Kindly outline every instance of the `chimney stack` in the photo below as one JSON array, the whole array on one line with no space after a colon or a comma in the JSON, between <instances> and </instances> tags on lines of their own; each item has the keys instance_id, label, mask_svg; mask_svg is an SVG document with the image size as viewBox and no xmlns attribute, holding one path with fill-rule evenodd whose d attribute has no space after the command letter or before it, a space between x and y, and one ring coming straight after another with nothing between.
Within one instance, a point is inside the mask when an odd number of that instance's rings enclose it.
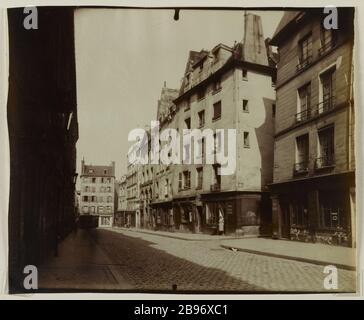
<instances>
[{"instance_id":1,"label":"chimney stack","mask_svg":"<svg viewBox=\"0 0 364 320\"><path fill-rule=\"evenodd\" d=\"M244 13L244 31L243 54L243 60L249 62L262 65L268 65L268 61L266 47L264 39L262 24L260 16L249 13Z\"/></svg>"}]
</instances>

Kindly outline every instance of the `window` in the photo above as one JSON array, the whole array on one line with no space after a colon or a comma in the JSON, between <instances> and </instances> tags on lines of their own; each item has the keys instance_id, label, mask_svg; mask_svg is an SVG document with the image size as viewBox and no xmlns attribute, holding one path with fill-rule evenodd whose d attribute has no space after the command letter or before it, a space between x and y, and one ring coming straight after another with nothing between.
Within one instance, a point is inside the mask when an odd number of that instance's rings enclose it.
<instances>
[{"instance_id":1,"label":"window","mask_svg":"<svg viewBox=\"0 0 364 320\"><path fill-rule=\"evenodd\" d=\"M104 174L107 174L107 170L105 168L104 170Z\"/></svg>"},{"instance_id":2,"label":"window","mask_svg":"<svg viewBox=\"0 0 364 320\"><path fill-rule=\"evenodd\" d=\"M211 120L216 120L221 118L221 111L222 107L221 105L221 101L219 101L213 104L213 119Z\"/></svg>"},{"instance_id":3,"label":"window","mask_svg":"<svg viewBox=\"0 0 364 320\"><path fill-rule=\"evenodd\" d=\"M98 209L98 213L103 213L103 208L104 210L103 206L99 206Z\"/></svg>"},{"instance_id":4,"label":"window","mask_svg":"<svg viewBox=\"0 0 364 320\"><path fill-rule=\"evenodd\" d=\"M246 69L243 69L242 72L242 79L245 81L249 80L248 79L248 73Z\"/></svg>"},{"instance_id":5,"label":"window","mask_svg":"<svg viewBox=\"0 0 364 320\"><path fill-rule=\"evenodd\" d=\"M96 183L96 178L92 178L92 183Z\"/></svg>"},{"instance_id":6,"label":"window","mask_svg":"<svg viewBox=\"0 0 364 320\"><path fill-rule=\"evenodd\" d=\"M216 93L221 90L222 86L221 88L221 82L220 80L216 80L213 84L213 93Z\"/></svg>"},{"instance_id":7,"label":"window","mask_svg":"<svg viewBox=\"0 0 364 320\"><path fill-rule=\"evenodd\" d=\"M310 113L311 93L311 83L309 83L298 89L298 95L299 101L298 108L298 112L296 115L296 121L302 121L306 120L310 117Z\"/></svg>"},{"instance_id":8,"label":"window","mask_svg":"<svg viewBox=\"0 0 364 320\"><path fill-rule=\"evenodd\" d=\"M90 208L90 213L93 214L95 213L95 208L96 207L92 206Z\"/></svg>"},{"instance_id":9,"label":"window","mask_svg":"<svg viewBox=\"0 0 364 320\"><path fill-rule=\"evenodd\" d=\"M184 144L183 160L184 163L188 163L189 164L191 159L190 158L190 144L186 144L185 146Z\"/></svg>"},{"instance_id":10,"label":"window","mask_svg":"<svg viewBox=\"0 0 364 320\"><path fill-rule=\"evenodd\" d=\"M191 187L191 183L190 179L191 175L190 171L187 170L183 172L183 179L184 185L184 189L189 189Z\"/></svg>"},{"instance_id":11,"label":"window","mask_svg":"<svg viewBox=\"0 0 364 320\"><path fill-rule=\"evenodd\" d=\"M100 188L100 192L105 192L105 187L101 186Z\"/></svg>"},{"instance_id":12,"label":"window","mask_svg":"<svg viewBox=\"0 0 364 320\"><path fill-rule=\"evenodd\" d=\"M308 223L308 201L307 194L303 193L302 195L294 196L294 200L290 202L291 206L291 221L292 227L306 227Z\"/></svg>"},{"instance_id":13,"label":"window","mask_svg":"<svg viewBox=\"0 0 364 320\"><path fill-rule=\"evenodd\" d=\"M83 213L88 213L89 212L89 208L87 206L83 206Z\"/></svg>"},{"instance_id":14,"label":"window","mask_svg":"<svg viewBox=\"0 0 364 320\"><path fill-rule=\"evenodd\" d=\"M309 145L309 139L308 134L306 134L296 138L296 162L294 166L294 173L296 174L304 172L307 172L308 168Z\"/></svg>"},{"instance_id":15,"label":"window","mask_svg":"<svg viewBox=\"0 0 364 320\"><path fill-rule=\"evenodd\" d=\"M203 160L205 157L205 138L202 138L197 141L198 146L197 151L196 159L201 158Z\"/></svg>"},{"instance_id":16,"label":"window","mask_svg":"<svg viewBox=\"0 0 364 320\"><path fill-rule=\"evenodd\" d=\"M244 148L250 148L249 133L250 132L245 132L243 133L244 137Z\"/></svg>"},{"instance_id":17,"label":"window","mask_svg":"<svg viewBox=\"0 0 364 320\"><path fill-rule=\"evenodd\" d=\"M320 216L320 226L321 228L337 230L339 228L346 229L345 212L345 201L346 195L334 196L333 197L333 193L330 189L326 191L320 191L319 194Z\"/></svg>"},{"instance_id":18,"label":"window","mask_svg":"<svg viewBox=\"0 0 364 320\"><path fill-rule=\"evenodd\" d=\"M197 178L196 189L202 189L203 183L203 168L201 167L199 168L197 168L196 171Z\"/></svg>"},{"instance_id":19,"label":"window","mask_svg":"<svg viewBox=\"0 0 364 320\"><path fill-rule=\"evenodd\" d=\"M107 202L112 202L112 197L110 196L107 197Z\"/></svg>"},{"instance_id":20,"label":"window","mask_svg":"<svg viewBox=\"0 0 364 320\"><path fill-rule=\"evenodd\" d=\"M109 192L111 192L111 187L107 187L106 191Z\"/></svg>"},{"instance_id":21,"label":"window","mask_svg":"<svg viewBox=\"0 0 364 320\"><path fill-rule=\"evenodd\" d=\"M201 100L205 98L205 89L203 89L205 88L201 89L197 92L197 96L198 100Z\"/></svg>"},{"instance_id":22,"label":"window","mask_svg":"<svg viewBox=\"0 0 364 320\"><path fill-rule=\"evenodd\" d=\"M85 192L89 192L89 186L85 186L84 190Z\"/></svg>"},{"instance_id":23,"label":"window","mask_svg":"<svg viewBox=\"0 0 364 320\"><path fill-rule=\"evenodd\" d=\"M326 29L324 25L322 23L321 27L320 40L321 46L319 50L319 54L321 55L329 51L335 46L336 40L336 34L334 30L332 29Z\"/></svg>"},{"instance_id":24,"label":"window","mask_svg":"<svg viewBox=\"0 0 364 320\"><path fill-rule=\"evenodd\" d=\"M319 146L318 153L318 157L316 160L316 167L317 169L326 167L333 166L335 162L334 159L335 148L334 141L334 128L335 127L332 126L319 130L318 134Z\"/></svg>"},{"instance_id":25,"label":"window","mask_svg":"<svg viewBox=\"0 0 364 320\"><path fill-rule=\"evenodd\" d=\"M334 104L334 100L335 84L335 68L333 68L329 70L320 75L321 86L322 100L322 101L319 106L319 113L325 112L333 108Z\"/></svg>"},{"instance_id":26,"label":"window","mask_svg":"<svg viewBox=\"0 0 364 320\"><path fill-rule=\"evenodd\" d=\"M309 34L299 42L299 63L297 67L297 71L298 71L308 66L312 61L312 36L313 35Z\"/></svg>"},{"instance_id":27,"label":"window","mask_svg":"<svg viewBox=\"0 0 364 320\"><path fill-rule=\"evenodd\" d=\"M214 145L216 153L220 153L222 148L222 133L223 132L219 131L214 134Z\"/></svg>"},{"instance_id":28,"label":"window","mask_svg":"<svg viewBox=\"0 0 364 320\"><path fill-rule=\"evenodd\" d=\"M243 112L249 112L248 101L249 100L243 99Z\"/></svg>"},{"instance_id":29,"label":"window","mask_svg":"<svg viewBox=\"0 0 364 320\"><path fill-rule=\"evenodd\" d=\"M272 117L275 118L276 114L276 104L272 104Z\"/></svg>"},{"instance_id":30,"label":"window","mask_svg":"<svg viewBox=\"0 0 364 320\"><path fill-rule=\"evenodd\" d=\"M178 189L181 190L183 186L183 176L181 171L179 174Z\"/></svg>"},{"instance_id":31,"label":"window","mask_svg":"<svg viewBox=\"0 0 364 320\"><path fill-rule=\"evenodd\" d=\"M164 195L167 199L168 196L169 190L169 183L168 179L165 179L164 188Z\"/></svg>"},{"instance_id":32,"label":"window","mask_svg":"<svg viewBox=\"0 0 364 320\"><path fill-rule=\"evenodd\" d=\"M199 112L198 113L199 123L199 127L203 127L205 124L205 111L203 110Z\"/></svg>"},{"instance_id":33,"label":"window","mask_svg":"<svg viewBox=\"0 0 364 320\"><path fill-rule=\"evenodd\" d=\"M83 196L82 202L83 201L84 202L88 202L88 196Z\"/></svg>"},{"instance_id":34,"label":"window","mask_svg":"<svg viewBox=\"0 0 364 320\"><path fill-rule=\"evenodd\" d=\"M191 118L186 118L185 121L186 127L187 129L191 129Z\"/></svg>"}]
</instances>

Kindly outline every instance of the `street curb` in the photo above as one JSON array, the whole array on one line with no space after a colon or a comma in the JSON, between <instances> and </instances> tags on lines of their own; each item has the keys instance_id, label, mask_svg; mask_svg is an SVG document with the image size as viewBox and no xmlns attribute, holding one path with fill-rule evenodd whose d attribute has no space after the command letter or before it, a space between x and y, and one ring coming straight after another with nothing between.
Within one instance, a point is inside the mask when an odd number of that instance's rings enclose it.
<instances>
[{"instance_id":1,"label":"street curb","mask_svg":"<svg viewBox=\"0 0 364 320\"><path fill-rule=\"evenodd\" d=\"M147 234L151 235L164 237L176 239L180 240L193 241L212 241L219 240L223 241L226 240L230 240L243 239L257 237L255 236L251 236L233 237L219 238L219 236L216 236L216 238L212 239L211 238L207 239L196 239L186 238L181 236L166 234L162 234L150 232L142 230L136 230L124 228L116 227L118 228L113 227L107 229L111 230L115 229L113 230L131 231L131 232Z\"/></svg>"},{"instance_id":2,"label":"street curb","mask_svg":"<svg viewBox=\"0 0 364 320\"><path fill-rule=\"evenodd\" d=\"M308 263L327 266L328 265L333 265L337 267L338 268L351 271L356 271L356 267L354 266L347 265L343 264L339 264L327 261L318 260L307 258L288 256L288 255L272 253L255 250L252 249L238 248L231 246L225 245L221 245L219 246L225 249L229 249L229 250L233 248L239 251L254 254L272 257L290 260Z\"/></svg>"}]
</instances>

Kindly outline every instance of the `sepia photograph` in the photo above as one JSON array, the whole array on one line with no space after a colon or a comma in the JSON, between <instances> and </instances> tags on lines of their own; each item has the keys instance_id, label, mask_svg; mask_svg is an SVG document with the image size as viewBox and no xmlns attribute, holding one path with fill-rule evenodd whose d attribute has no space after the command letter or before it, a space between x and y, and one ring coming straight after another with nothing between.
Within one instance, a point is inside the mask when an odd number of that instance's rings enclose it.
<instances>
[{"instance_id":1,"label":"sepia photograph","mask_svg":"<svg viewBox=\"0 0 364 320\"><path fill-rule=\"evenodd\" d=\"M361 232L356 213L356 151L354 83L357 67L354 54L356 9L352 7L172 8L145 8L78 6L39 6L5 9L8 65L6 112L10 162L10 178L8 208L8 293L86 293L231 294L357 294L359 290L358 240Z\"/></svg>"}]
</instances>

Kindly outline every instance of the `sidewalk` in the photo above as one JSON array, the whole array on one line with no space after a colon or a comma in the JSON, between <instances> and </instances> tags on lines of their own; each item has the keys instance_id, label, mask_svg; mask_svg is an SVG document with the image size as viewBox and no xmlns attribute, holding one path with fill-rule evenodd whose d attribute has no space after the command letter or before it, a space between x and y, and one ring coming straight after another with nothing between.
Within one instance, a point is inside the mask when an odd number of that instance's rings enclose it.
<instances>
[{"instance_id":1,"label":"sidewalk","mask_svg":"<svg viewBox=\"0 0 364 320\"><path fill-rule=\"evenodd\" d=\"M356 270L356 249L330 245L310 243L305 243L296 241L284 240L276 240L265 238L255 238L253 239L233 240L223 241L221 247L229 249L233 248L239 251L287 259L305 262L322 265L334 265L339 268L350 270Z\"/></svg>"},{"instance_id":2,"label":"sidewalk","mask_svg":"<svg viewBox=\"0 0 364 320\"><path fill-rule=\"evenodd\" d=\"M356 270L356 249L344 247L313 243L305 243L296 241L284 240L275 240L268 238L262 238L254 236L245 236L241 237L200 234L160 231L156 231L141 229L131 228L113 227L112 229L116 231L125 231L148 234L165 237L191 241L205 241L218 240L222 248L229 249L234 249L238 251L292 260L321 265L334 265L339 268L350 270Z\"/></svg>"},{"instance_id":3,"label":"sidewalk","mask_svg":"<svg viewBox=\"0 0 364 320\"><path fill-rule=\"evenodd\" d=\"M156 231L144 229L132 228L116 227L111 228L115 230L128 231L135 232L161 236L165 237L191 241L196 241L219 240L230 240L243 239L248 238L255 237L257 236L235 236L217 235L213 235L198 233L200 234L190 233L177 232L161 231Z\"/></svg>"},{"instance_id":4,"label":"sidewalk","mask_svg":"<svg viewBox=\"0 0 364 320\"><path fill-rule=\"evenodd\" d=\"M39 289L43 291L52 290L79 290L84 291L107 290L125 290L132 289L131 285L123 278L117 270L118 266L113 263L93 240L85 230L80 229L70 234L64 241L60 243L58 251L58 257L50 257L48 261L39 267L38 273L39 275Z\"/></svg>"}]
</instances>

